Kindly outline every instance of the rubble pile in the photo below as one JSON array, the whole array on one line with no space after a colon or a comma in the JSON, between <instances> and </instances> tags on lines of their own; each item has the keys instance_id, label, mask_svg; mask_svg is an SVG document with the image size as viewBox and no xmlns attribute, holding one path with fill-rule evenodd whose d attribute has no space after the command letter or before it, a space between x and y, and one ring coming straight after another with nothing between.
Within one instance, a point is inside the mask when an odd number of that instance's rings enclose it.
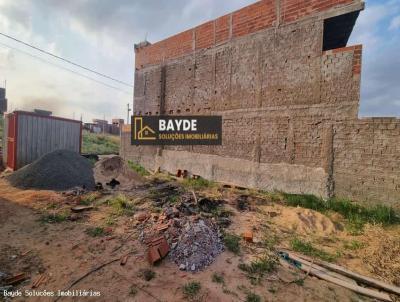
<instances>
[{"instance_id":1,"label":"rubble pile","mask_svg":"<svg viewBox=\"0 0 400 302\"><path fill-rule=\"evenodd\" d=\"M90 162L79 154L75 152L67 150L57 150L46 154L30 164L16 171L7 177L6 178L13 186L25 189L29 188L38 189L62 191L77 187L82 187L90 190L94 189L95 186L92 167Z\"/></svg>"},{"instance_id":2,"label":"rubble pile","mask_svg":"<svg viewBox=\"0 0 400 302\"><path fill-rule=\"evenodd\" d=\"M171 250L169 257L178 265L180 269L194 272L198 271L211 264L218 255L224 251L224 246L221 238L222 236L215 224L208 220L199 219L197 222L187 222L183 228L183 231L176 246Z\"/></svg>"},{"instance_id":3,"label":"rubble pile","mask_svg":"<svg viewBox=\"0 0 400 302\"><path fill-rule=\"evenodd\" d=\"M170 250L168 257L179 266L181 270L196 272L211 264L218 255L224 251L224 246L221 233L218 226L216 219L206 211L220 206L222 201L205 200L201 199L197 201L191 193L179 195L171 195L175 197L172 202L168 200L166 192L178 193L180 189L169 184L167 187L163 186L159 187L159 195L154 195L154 203L158 206L163 208L161 214L153 214L141 213L137 214L138 228L142 230L138 238L145 244L156 241L162 236L166 241ZM149 248L147 257L150 263L156 262L163 253L157 254Z\"/></svg>"}]
</instances>

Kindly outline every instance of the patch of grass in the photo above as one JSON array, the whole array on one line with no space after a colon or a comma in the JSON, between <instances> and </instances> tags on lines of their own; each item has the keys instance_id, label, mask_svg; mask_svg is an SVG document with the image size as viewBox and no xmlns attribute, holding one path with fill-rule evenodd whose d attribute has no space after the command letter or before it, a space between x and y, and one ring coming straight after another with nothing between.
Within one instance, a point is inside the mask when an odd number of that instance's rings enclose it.
<instances>
[{"instance_id":1,"label":"patch of grass","mask_svg":"<svg viewBox=\"0 0 400 302\"><path fill-rule=\"evenodd\" d=\"M42 223L60 223L66 221L68 217L68 214L64 213L46 213L41 216L39 220Z\"/></svg>"},{"instance_id":2,"label":"patch of grass","mask_svg":"<svg viewBox=\"0 0 400 302\"><path fill-rule=\"evenodd\" d=\"M182 184L185 188L193 190L199 190L207 188L210 188L215 186L215 182L207 180L201 177L200 177L196 179L188 178L183 180Z\"/></svg>"},{"instance_id":3,"label":"patch of grass","mask_svg":"<svg viewBox=\"0 0 400 302\"><path fill-rule=\"evenodd\" d=\"M258 284L262 281L261 280L265 275L266 274L271 272L275 270L278 262L277 258L274 256L272 256L267 255L262 258L253 261L249 264L242 263L238 265L238 268L247 273L247 276L250 280L252 284Z\"/></svg>"},{"instance_id":4,"label":"patch of grass","mask_svg":"<svg viewBox=\"0 0 400 302\"><path fill-rule=\"evenodd\" d=\"M150 281L151 280L154 278L155 278L156 274L155 272L149 269L146 269L141 272L141 274L142 278L146 281Z\"/></svg>"},{"instance_id":5,"label":"patch of grass","mask_svg":"<svg viewBox=\"0 0 400 302\"><path fill-rule=\"evenodd\" d=\"M263 242L263 246L269 250L274 250L276 245L279 244L280 240L280 238L275 234L272 235L272 236L269 234L265 236Z\"/></svg>"},{"instance_id":6,"label":"patch of grass","mask_svg":"<svg viewBox=\"0 0 400 302\"><path fill-rule=\"evenodd\" d=\"M82 140L82 153L87 154L119 154L120 137L115 135L99 134L91 133L87 131L83 131Z\"/></svg>"},{"instance_id":7,"label":"patch of grass","mask_svg":"<svg viewBox=\"0 0 400 302\"><path fill-rule=\"evenodd\" d=\"M254 293L251 292L246 295L246 302L261 302L261 297L258 295Z\"/></svg>"},{"instance_id":8,"label":"patch of grass","mask_svg":"<svg viewBox=\"0 0 400 302\"><path fill-rule=\"evenodd\" d=\"M87 195L83 196L79 202L82 205L88 206L90 205L97 199L98 195L95 193L91 193L89 194L85 194Z\"/></svg>"},{"instance_id":9,"label":"patch of grass","mask_svg":"<svg viewBox=\"0 0 400 302\"><path fill-rule=\"evenodd\" d=\"M300 278L295 280L292 282L299 286L304 286L304 278Z\"/></svg>"},{"instance_id":10,"label":"patch of grass","mask_svg":"<svg viewBox=\"0 0 400 302\"><path fill-rule=\"evenodd\" d=\"M129 292L129 295L132 297L136 296L138 292L138 290L136 286L137 285L132 285Z\"/></svg>"},{"instance_id":11,"label":"patch of grass","mask_svg":"<svg viewBox=\"0 0 400 302\"><path fill-rule=\"evenodd\" d=\"M50 203L52 204L48 204L45 208L47 210L52 210L56 209L60 207L60 204L58 203Z\"/></svg>"},{"instance_id":12,"label":"patch of grass","mask_svg":"<svg viewBox=\"0 0 400 302\"><path fill-rule=\"evenodd\" d=\"M132 161L128 161L128 166L137 173L142 176L146 176L150 175L150 174L144 167L139 164Z\"/></svg>"},{"instance_id":13,"label":"patch of grass","mask_svg":"<svg viewBox=\"0 0 400 302\"><path fill-rule=\"evenodd\" d=\"M240 236L233 234L226 233L224 236L224 243L227 249L235 254L239 254L240 252L240 240L241 240Z\"/></svg>"},{"instance_id":14,"label":"patch of grass","mask_svg":"<svg viewBox=\"0 0 400 302\"><path fill-rule=\"evenodd\" d=\"M212 282L219 283L219 284L223 284L225 283L224 278L221 274L217 273L213 273L212 278Z\"/></svg>"},{"instance_id":15,"label":"patch of grass","mask_svg":"<svg viewBox=\"0 0 400 302\"><path fill-rule=\"evenodd\" d=\"M338 256L333 255L322 250L316 248L309 242L307 242L298 238L295 238L291 240L290 244L291 248L295 251L311 257L314 257L330 262L334 261L337 257Z\"/></svg>"},{"instance_id":16,"label":"patch of grass","mask_svg":"<svg viewBox=\"0 0 400 302\"><path fill-rule=\"evenodd\" d=\"M361 249L365 247L365 244L361 242L354 240L353 240L349 242L345 242L343 245L344 249L351 250L357 250Z\"/></svg>"},{"instance_id":17,"label":"patch of grass","mask_svg":"<svg viewBox=\"0 0 400 302\"><path fill-rule=\"evenodd\" d=\"M85 230L85 232L86 234L92 237L101 237L107 235L107 233L103 227L90 227Z\"/></svg>"},{"instance_id":18,"label":"patch of grass","mask_svg":"<svg viewBox=\"0 0 400 302\"><path fill-rule=\"evenodd\" d=\"M107 204L113 208L114 210L114 214L118 216L122 216L123 215L127 216L131 216L135 213L135 208L131 201L124 195L121 194L119 195L107 200Z\"/></svg>"},{"instance_id":19,"label":"patch of grass","mask_svg":"<svg viewBox=\"0 0 400 302\"><path fill-rule=\"evenodd\" d=\"M199 292L201 288L201 284L195 280L184 285L183 289L182 290L185 296L191 299L193 299Z\"/></svg>"},{"instance_id":20,"label":"patch of grass","mask_svg":"<svg viewBox=\"0 0 400 302\"><path fill-rule=\"evenodd\" d=\"M277 289L272 287L268 289L269 292L273 294L275 294L277 291Z\"/></svg>"},{"instance_id":21,"label":"patch of grass","mask_svg":"<svg viewBox=\"0 0 400 302\"><path fill-rule=\"evenodd\" d=\"M282 192L277 191L271 192L260 190L255 193L251 191L249 191L249 195L254 196L269 202L275 202L273 203L280 202L283 200L284 200L284 196Z\"/></svg>"},{"instance_id":22,"label":"patch of grass","mask_svg":"<svg viewBox=\"0 0 400 302\"><path fill-rule=\"evenodd\" d=\"M284 194L285 199L287 204L290 206L296 207L298 206L318 211L325 211L326 209L326 202L325 202L321 199L313 195L309 195L305 194L302 195L298 194Z\"/></svg>"},{"instance_id":23,"label":"patch of grass","mask_svg":"<svg viewBox=\"0 0 400 302\"><path fill-rule=\"evenodd\" d=\"M172 204L176 203L180 200L180 196L178 195L171 195L167 196L167 201L168 203L172 203Z\"/></svg>"},{"instance_id":24,"label":"patch of grass","mask_svg":"<svg viewBox=\"0 0 400 302\"><path fill-rule=\"evenodd\" d=\"M108 217L107 217L105 221L105 225L110 226L115 225L116 221L116 218L112 215Z\"/></svg>"},{"instance_id":25,"label":"patch of grass","mask_svg":"<svg viewBox=\"0 0 400 302\"><path fill-rule=\"evenodd\" d=\"M387 225L396 224L400 224L400 218L393 208L383 205L365 206L343 199L333 198L326 201L313 195L284 194L287 204L291 206L298 206L315 210L321 212L333 211L339 213L350 222L348 223L357 229L359 229L366 223L373 223Z\"/></svg>"},{"instance_id":26,"label":"patch of grass","mask_svg":"<svg viewBox=\"0 0 400 302\"><path fill-rule=\"evenodd\" d=\"M350 221L348 221L345 225L345 227L347 231L350 235L357 236L361 235L363 234L364 224L365 224L362 220L358 219L354 219Z\"/></svg>"}]
</instances>

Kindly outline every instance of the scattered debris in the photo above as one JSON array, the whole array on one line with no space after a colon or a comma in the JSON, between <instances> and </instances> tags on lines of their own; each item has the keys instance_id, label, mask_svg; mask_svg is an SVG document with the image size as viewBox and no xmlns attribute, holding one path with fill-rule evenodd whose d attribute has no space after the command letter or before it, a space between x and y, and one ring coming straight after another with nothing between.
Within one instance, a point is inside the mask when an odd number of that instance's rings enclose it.
<instances>
[{"instance_id":1,"label":"scattered debris","mask_svg":"<svg viewBox=\"0 0 400 302\"><path fill-rule=\"evenodd\" d=\"M106 183L106 185L111 187L111 189L113 189L117 186L120 185L120 182L114 178L112 178L112 180L110 182Z\"/></svg>"},{"instance_id":2,"label":"scattered debris","mask_svg":"<svg viewBox=\"0 0 400 302\"><path fill-rule=\"evenodd\" d=\"M81 187L74 187L69 190L62 192L62 195L67 196L80 196L86 194L87 192L88 191Z\"/></svg>"},{"instance_id":3,"label":"scattered debris","mask_svg":"<svg viewBox=\"0 0 400 302\"><path fill-rule=\"evenodd\" d=\"M135 219L136 219L140 222L142 223L143 222L147 221L151 216L146 212L142 212L140 213L139 213L135 215Z\"/></svg>"},{"instance_id":4,"label":"scattered debris","mask_svg":"<svg viewBox=\"0 0 400 302\"><path fill-rule=\"evenodd\" d=\"M46 282L47 280L47 276L44 274L40 275L39 276L32 284L31 288L33 289L38 288L41 284Z\"/></svg>"},{"instance_id":5,"label":"scattered debris","mask_svg":"<svg viewBox=\"0 0 400 302\"><path fill-rule=\"evenodd\" d=\"M249 206L248 197L247 195L242 195L238 197L236 201L236 208L240 211L244 211L249 210Z\"/></svg>"},{"instance_id":6,"label":"scattered debris","mask_svg":"<svg viewBox=\"0 0 400 302\"><path fill-rule=\"evenodd\" d=\"M253 232L250 230L248 230L244 232L243 235L243 239L248 242L251 243L253 242Z\"/></svg>"},{"instance_id":7,"label":"scattered debris","mask_svg":"<svg viewBox=\"0 0 400 302\"><path fill-rule=\"evenodd\" d=\"M122 258L121 256L120 262L120 265L123 266L126 264L129 256L128 254L126 256L125 254Z\"/></svg>"},{"instance_id":8,"label":"scattered debris","mask_svg":"<svg viewBox=\"0 0 400 302\"><path fill-rule=\"evenodd\" d=\"M76 207L72 207L71 210L72 212L77 213L90 210L93 209L93 206L74 206Z\"/></svg>"},{"instance_id":9,"label":"scattered debris","mask_svg":"<svg viewBox=\"0 0 400 302\"><path fill-rule=\"evenodd\" d=\"M216 200L207 198L203 198L198 201L198 206L200 210L207 213L211 213L215 210L222 205L223 201L221 200Z\"/></svg>"},{"instance_id":10,"label":"scattered debris","mask_svg":"<svg viewBox=\"0 0 400 302\"><path fill-rule=\"evenodd\" d=\"M4 279L5 286L6 285L15 285L20 283L28 279L27 275L24 273L20 273L15 275Z\"/></svg>"},{"instance_id":11,"label":"scattered debris","mask_svg":"<svg viewBox=\"0 0 400 302\"><path fill-rule=\"evenodd\" d=\"M77 153L69 150L59 150L46 154L30 164L16 171L7 177L6 178L13 186L21 188L32 188L48 190L62 191L77 187L84 188L90 190L94 188L95 186L92 167L89 161Z\"/></svg>"}]
</instances>

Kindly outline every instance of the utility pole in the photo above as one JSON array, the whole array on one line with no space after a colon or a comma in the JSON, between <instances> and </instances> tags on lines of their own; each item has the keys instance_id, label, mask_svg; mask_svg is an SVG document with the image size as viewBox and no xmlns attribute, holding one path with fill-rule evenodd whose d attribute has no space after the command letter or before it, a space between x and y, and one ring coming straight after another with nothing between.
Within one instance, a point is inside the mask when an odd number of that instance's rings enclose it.
<instances>
[{"instance_id":1,"label":"utility pole","mask_svg":"<svg viewBox=\"0 0 400 302\"><path fill-rule=\"evenodd\" d=\"M130 105L128 102L127 107L127 119L126 124L130 124L130 119L129 121L130 116L130 112L132 109L131 110Z\"/></svg>"}]
</instances>

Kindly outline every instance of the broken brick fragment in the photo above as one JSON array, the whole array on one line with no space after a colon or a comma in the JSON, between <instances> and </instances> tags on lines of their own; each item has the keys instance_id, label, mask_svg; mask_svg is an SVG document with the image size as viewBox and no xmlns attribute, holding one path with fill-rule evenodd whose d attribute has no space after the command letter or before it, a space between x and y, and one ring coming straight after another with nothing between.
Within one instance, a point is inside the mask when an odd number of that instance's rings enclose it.
<instances>
[{"instance_id":1,"label":"broken brick fragment","mask_svg":"<svg viewBox=\"0 0 400 302\"><path fill-rule=\"evenodd\" d=\"M153 246L149 248L147 252L147 258L148 262L152 265L161 259L161 257L158 250L156 246Z\"/></svg>"},{"instance_id":2,"label":"broken brick fragment","mask_svg":"<svg viewBox=\"0 0 400 302\"><path fill-rule=\"evenodd\" d=\"M248 242L253 242L253 232L248 230L249 231L245 231L243 234L243 239Z\"/></svg>"},{"instance_id":3,"label":"broken brick fragment","mask_svg":"<svg viewBox=\"0 0 400 302\"><path fill-rule=\"evenodd\" d=\"M148 249L147 254L147 258L150 264L152 264L152 265L158 261L163 258L169 253L170 249L169 245L167 241L164 236L160 236L147 241Z\"/></svg>"}]
</instances>

